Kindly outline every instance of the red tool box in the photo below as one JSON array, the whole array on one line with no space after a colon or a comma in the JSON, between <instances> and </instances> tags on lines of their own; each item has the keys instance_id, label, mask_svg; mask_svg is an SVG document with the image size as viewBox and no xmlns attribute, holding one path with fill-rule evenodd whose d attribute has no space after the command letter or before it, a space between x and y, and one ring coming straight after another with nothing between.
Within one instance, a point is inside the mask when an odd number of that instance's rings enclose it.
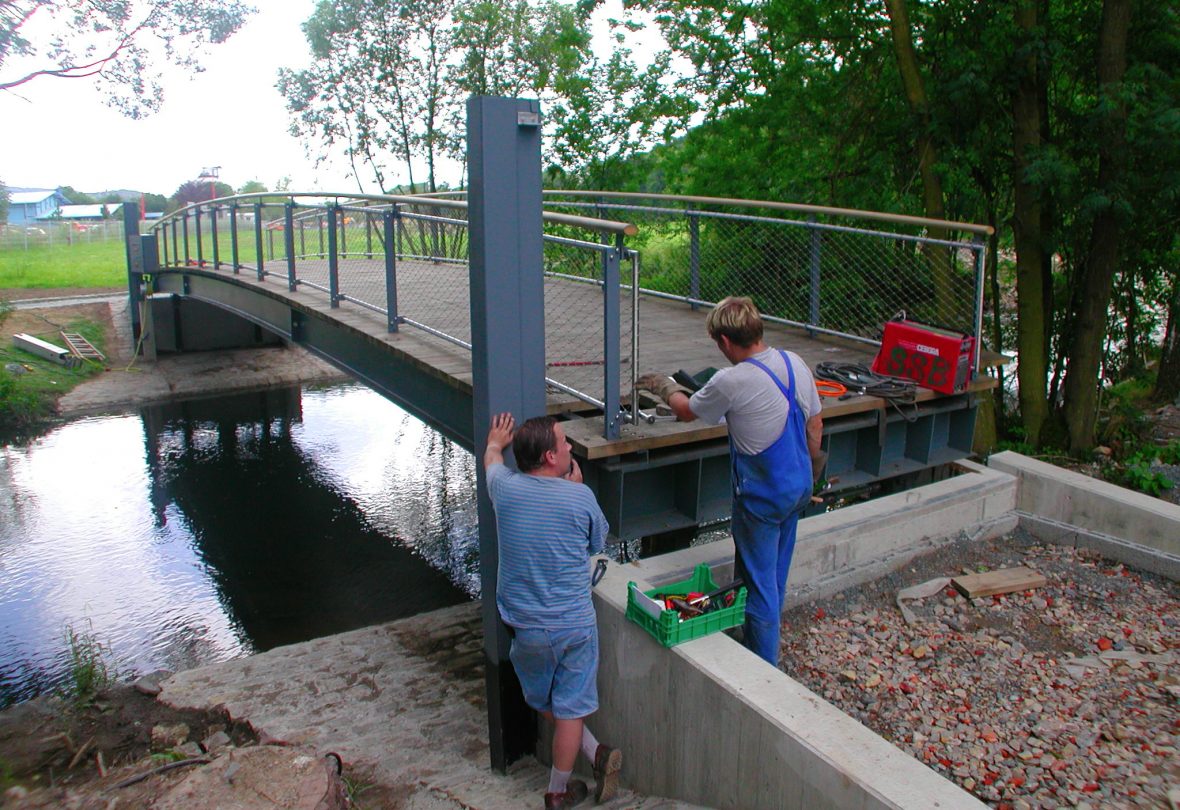
<instances>
[{"instance_id":1,"label":"red tool box","mask_svg":"<svg viewBox=\"0 0 1180 810\"><path fill-rule=\"evenodd\" d=\"M975 339L962 333L907 320L896 320L885 323L881 348L872 365L872 372L908 378L927 388L944 393L951 394L964 391L972 376Z\"/></svg>"}]
</instances>

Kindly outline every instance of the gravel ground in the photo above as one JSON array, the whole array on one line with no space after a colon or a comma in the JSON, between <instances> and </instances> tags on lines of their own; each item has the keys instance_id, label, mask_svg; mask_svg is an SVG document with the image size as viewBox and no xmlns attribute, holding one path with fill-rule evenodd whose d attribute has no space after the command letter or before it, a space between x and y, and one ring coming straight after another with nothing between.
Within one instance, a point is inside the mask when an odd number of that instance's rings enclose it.
<instances>
[{"instance_id":1,"label":"gravel ground","mask_svg":"<svg viewBox=\"0 0 1180 810\"><path fill-rule=\"evenodd\" d=\"M1180 584L1129 568L1086 551L1044 544L1020 531L1000 540L947 546L876 582L791 610L785 617L782 669L847 713L987 803L998 808L1094 808L1167 807L1169 795L1180 783ZM897 591L935 578L1024 565L1036 570L1049 580L1044 588L967 600L948 585L927 598L906 603L916 620L908 625L896 602Z\"/></svg>"}]
</instances>

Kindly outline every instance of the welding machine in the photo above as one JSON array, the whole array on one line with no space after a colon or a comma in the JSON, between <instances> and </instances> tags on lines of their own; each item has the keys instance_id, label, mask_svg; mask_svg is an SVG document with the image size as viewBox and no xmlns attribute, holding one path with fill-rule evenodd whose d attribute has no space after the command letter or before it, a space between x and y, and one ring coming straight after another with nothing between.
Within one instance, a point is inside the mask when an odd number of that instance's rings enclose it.
<instances>
[{"instance_id":1,"label":"welding machine","mask_svg":"<svg viewBox=\"0 0 1180 810\"><path fill-rule=\"evenodd\" d=\"M973 370L975 338L960 332L903 319L886 322L881 347L872 365L872 372L911 379L919 385L942 393L953 394L965 390Z\"/></svg>"}]
</instances>

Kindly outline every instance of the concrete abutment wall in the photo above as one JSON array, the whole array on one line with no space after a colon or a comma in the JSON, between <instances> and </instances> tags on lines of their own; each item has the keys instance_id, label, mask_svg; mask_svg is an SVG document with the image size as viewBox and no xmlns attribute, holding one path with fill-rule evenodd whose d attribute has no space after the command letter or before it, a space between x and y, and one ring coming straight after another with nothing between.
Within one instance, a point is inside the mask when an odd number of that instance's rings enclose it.
<instances>
[{"instance_id":1,"label":"concrete abutment wall","mask_svg":"<svg viewBox=\"0 0 1180 810\"><path fill-rule=\"evenodd\" d=\"M698 563L710 564L717 582L731 579L734 544L726 540L622 566L613 565L595 591L600 633L600 709L592 721L596 735L626 750L625 782L638 791L716 808L865 808L981 808L985 805L720 632L667 650L625 617L628 581L644 589L687 578ZM1175 578L1180 562L1171 545L1180 541L1180 508L1011 453L993 456L988 467L964 462L962 476L802 521L790 578L790 603L798 604L866 582L898 568L915 556L953 540L995 538L1022 526L1045 541L1093 547L1114 558Z\"/></svg>"}]
</instances>

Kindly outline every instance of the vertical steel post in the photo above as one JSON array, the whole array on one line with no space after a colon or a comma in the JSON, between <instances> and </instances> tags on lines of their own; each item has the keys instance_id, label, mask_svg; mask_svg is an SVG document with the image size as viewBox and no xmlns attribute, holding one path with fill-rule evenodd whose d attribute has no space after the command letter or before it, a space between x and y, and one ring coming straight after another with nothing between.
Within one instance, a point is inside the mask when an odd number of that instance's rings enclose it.
<instances>
[{"instance_id":1,"label":"vertical steel post","mask_svg":"<svg viewBox=\"0 0 1180 810\"><path fill-rule=\"evenodd\" d=\"M238 274L241 268L239 250L237 219L238 204L233 202L230 206L230 217L229 219L231 231L231 252L232 270L234 274Z\"/></svg>"},{"instance_id":2,"label":"vertical steel post","mask_svg":"<svg viewBox=\"0 0 1180 810\"><path fill-rule=\"evenodd\" d=\"M142 328L140 316L140 303L142 299L141 285L144 268L143 255L143 243L140 239L138 231L139 215L138 207L133 203L123 203L122 210L124 229L125 252L127 264L127 277L132 330L134 340L138 341Z\"/></svg>"},{"instance_id":3,"label":"vertical steel post","mask_svg":"<svg viewBox=\"0 0 1180 810\"><path fill-rule=\"evenodd\" d=\"M199 269L204 267L201 219L201 208L199 205L194 208L194 221L196 249L196 265Z\"/></svg>"},{"instance_id":4,"label":"vertical steel post","mask_svg":"<svg viewBox=\"0 0 1180 810\"><path fill-rule=\"evenodd\" d=\"M158 232L162 241L162 247L161 254L162 258L165 263L168 261L169 251L169 240L168 236L169 230L169 225L165 225L160 227Z\"/></svg>"},{"instance_id":5,"label":"vertical steel post","mask_svg":"<svg viewBox=\"0 0 1180 810\"><path fill-rule=\"evenodd\" d=\"M603 291L603 321L604 325L603 344L603 366L604 438L617 439L620 435L619 405L620 387L619 375L621 362L620 351L620 262L623 251L623 236L618 234L615 247L602 253Z\"/></svg>"},{"instance_id":6,"label":"vertical steel post","mask_svg":"<svg viewBox=\"0 0 1180 810\"><path fill-rule=\"evenodd\" d=\"M179 266L180 262L179 255L179 227L177 219L174 218L171 223L172 235L173 261L173 266Z\"/></svg>"},{"instance_id":7,"label":"vertical steel post","mask_svg":"<svg viewBox=\"0 0 1180 810\"><path fill-rule=\"evenodd\" d=\"M218 270L220 262L219 257L218 231L217 224L217 213L218 207L214 205L210 205L211 225L210 229L212 245L212 262L214 270Z\"/></svg>"},{"instance_id":8,"label":"vertical steel post","mask_svg":"<svg viewBox=\"0 0 1180 810\"><path fill-rule=\"evenodd\" d=\"M348 252L347 243L347 226L346 221L348 212L340 211L338 202L336 203L339 214L337 221L337 225L339 228L338 240L340 255L347 257Z\"/></svg>"},{"instance_id":9,"label":"vertical steel post","mask_svg":"<svg viewBox=\"0 0 1180 810\"><path fill-rule=\"evenodd\" d=\"M264 255L262 233L263 206L260 200L254 204L254 232L255 240L257 280L262 281L265 275L264 266Z\"/></svg>"},{"instance_id":10,"label":"vertical steel post","mask_svg":"<svg viewBox=\"0 0 1180 810\"><path fill-rule=\"evenodd\" d=\"M299 256L306 256L305 233L305 220L300 218L299 225Z\"/></svg>"},{"instance_id":11,"label":"vertical steel post","mask_svg":"<svg viewBox=\"0 0 1180 810\"><path fill-rule=\"evenodd\" d=\"M294 209L295 205L293 201L288 201L284 206L285 221L284 238L287 262L288 288L293 293L297 288L296 263L294 245Z\"/></svg>"},{"instance_id":12,"label":"vertical steel post","mask_svg":"<svg viewBox=\"0 0 1180 810\"><path fill-rule=\"evenodd\" d=\"M389 332L397 332L399 321L397 295L396 270L395 229L396 207L383 212L384 251L387 307L387 327Z\"/></svg>"},{"instance_id":13,"label":"vertical steel post","mask_svg":"<svg viewBox=\"0 0 1180 810\"><path fill-rule=\"evenodd\" d=\"M324 221L322 216L317 216L317 224L319 247L318 252L320 256L323 256L325 248L324 243Z\"/></svg>"},{"instance_id":14,"label":"vertical steel post","mask_svg":"<svg viewBox=\"0 0 1180 810\"><path fill-rule=\"evenodd\" d=\"M690 238L690 288L689 295L695 302L690 305L694 311L700 308L696 301L700 299L700 250L699 217L690 210L688 215Z\"/></svg>"},{"instance_id":15,"label":"vertical steel post","mask_svg":"<svg viewBox=\"0 0 1180 810\"><path fill-rule=\"evenodd\" d=\"M373 230L372 225L372 216L367 210L365 214L366 236L366 258L370 260L373 258L372 253L372 234Z\"/></svg>"},{"instance_id":16,"label":"vertical steel post","mask_svg":"<svg viewBox=\"0 0 1180 810\"><path fill-rule=\"evenodd\" d=\"M331 203L326 206L328 225L328 259L330 308L339 308L339 269L337 248L338 248L336 225L339 210L337 204Z\"/></svg>"},{"instance_id":17,"label":"vertical steel post","mask_svg":"<svg viewBox=\"0 0 1180 810\"><path fill-rule=\"evenodd\" d=\"M810 237L809 254L809 323L813 326L820 326L820 305L821 233L814 225L816 218L813 214L808 217L808 221L812 225L808 228ZM814 337L815 332L809 329L809 335Z\"/></svg>"},{"instance_id":18,"label":"vertical steel post","mask_svg":"<svg viewBox=\"0 0 1180 810\"><path fill-rule=\"evenodd\" d=\"M540 142L540 107L537 101L472 96L467 103L467 139L469 178L470 280L474 430L476 458L486 682L491 766L504 773L510 763L535 750L535 720L523 697L509 658L509 639L495 604L498 558L495 518L486 489L486 476L481 462L492 414L509 411L519 420L545 414L545 353Z\"/></svg>"},{"instance_id":19,"label":"vertical steel post","mask_svg":"<svg viewBox=\"0 0 1180 810\"><path fill-rule=\"evenodd\" d=\"M191 260L190 247L189 243L188 212L186 209L182 219L184 263L185 266L189 265Z\"/></svg>"},{"instance_id":20,"label":"vertical steel post","mask_svg":"<svg viewBox=\"0 0 1180 810\"><path fill-rule=\"evenodd\" d=\"M983 312L983 291L986 253L986 241L984 235L978 233L972 238L973 245L975 272L975 292L974 331L975 339L972 376L978 375L981 353ZM1001 347L996 347L997 352Z\"/></svg>"}]
</instances>

